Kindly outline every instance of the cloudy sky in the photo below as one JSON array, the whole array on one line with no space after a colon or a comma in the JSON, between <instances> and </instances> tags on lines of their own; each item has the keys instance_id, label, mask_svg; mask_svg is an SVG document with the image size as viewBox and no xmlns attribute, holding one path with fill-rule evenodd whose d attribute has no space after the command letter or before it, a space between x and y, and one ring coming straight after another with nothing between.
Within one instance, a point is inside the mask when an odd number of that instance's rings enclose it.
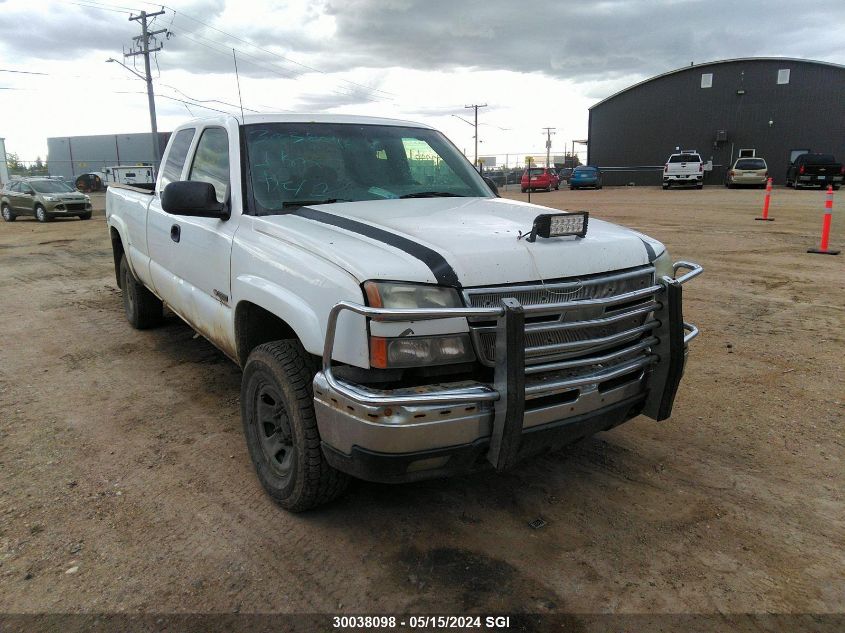
<instances>
[{"instance_id":1,"label":"cloudy sky","mask_svg":"<svg viewBox=\"0 0 845 633\"><path fill-rule=\"evenodd\" d=\"M801 3L799 12L795 1L597 0L535 2L454 0L170 0L152 28L169 30L154 64L159 130L169 130L187 118L220 111L237 112L238 94L231 49L236 48L244 108L249 111L339 112L413 119L438 127L472 158L473 128L457 117L473 118L467 104L486 103L479 116L480 154L540 154L544 145L543 126L557 127L552 149L560 154L572 139L586 138L588 106L632 83L691 63L746 56L798 57L845 64L845 12L830 11L831 2ZM121 59L140 27L127 19L141 10L158 11L162 5L128 0L0 0L0 137L5 137L7 150L27 160L46 157L46 137L149 131L145 83L107 58Z\"/></svg>"}]
</instances>

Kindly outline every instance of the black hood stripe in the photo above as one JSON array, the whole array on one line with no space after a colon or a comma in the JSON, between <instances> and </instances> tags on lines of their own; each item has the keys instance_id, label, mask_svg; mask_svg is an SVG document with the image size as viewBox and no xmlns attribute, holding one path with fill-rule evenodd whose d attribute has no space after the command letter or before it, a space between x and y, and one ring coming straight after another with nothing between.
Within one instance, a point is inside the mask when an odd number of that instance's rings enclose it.
<instances>
[{"instance_id":1,"label":"black hood stripe","mask_svg":"<svg viewBox=\"0 0 845 633\"><path fill-rule=\"evenodd\" d=\"M653 263L657 256L657 255L652 245L644 239L640 238L644 245L646 250L649 263Z\"/></svg>"},{"instance_id":2,"label":"black hood stripe","mask_svg":"<svg viewBox=\"0 0 845 633\"><path fill-rule=\"evenodd\" d=\"M301 208L288 214L334 226L372 238L399 249L418 259L428 266L439 284L457 288L461 287L457 274L441 254L432 249L404 237L376 227L354 220L306 207Z\"/></svg>"}]
</instances>

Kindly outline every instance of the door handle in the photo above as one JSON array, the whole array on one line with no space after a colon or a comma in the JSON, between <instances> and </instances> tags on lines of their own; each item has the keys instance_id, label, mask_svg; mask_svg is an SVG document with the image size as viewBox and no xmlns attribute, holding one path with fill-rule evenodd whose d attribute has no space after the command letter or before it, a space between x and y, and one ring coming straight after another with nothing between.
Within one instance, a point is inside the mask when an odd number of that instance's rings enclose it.
<instances>
[{"instance_id":1,"label":"door handle","mask_svg":"<svg viewBox=\"0 0 845 633\"><path fill-rule=\"evenodd\" d=\"M171 225L170 236L172 241L179 243L181 235L181 227L177 224Z\"/></svg>"}]
</instances>

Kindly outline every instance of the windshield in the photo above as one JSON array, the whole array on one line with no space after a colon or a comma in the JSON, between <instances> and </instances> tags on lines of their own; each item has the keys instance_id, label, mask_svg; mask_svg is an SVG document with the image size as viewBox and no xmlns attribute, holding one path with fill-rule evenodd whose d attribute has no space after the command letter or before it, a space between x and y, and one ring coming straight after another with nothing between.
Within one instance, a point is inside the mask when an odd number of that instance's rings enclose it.
<instances>
[{"instance_id":1,"label":"windshield","mask_svg":"<svg viewBox=\"0 0 845 633\"><path fill-rule=\"evenodd\" d=\"M735 165L735 169L756 170L766 169L766 164L764 160L760 159L742 159L737 161Z\"/></svg>"},{"instance_id":2,"label":"windshield","mask_svg":"<svg viewBox=\"0 0 845 633\"><path fill-rule=\"evenodd\" d=\"M61 193L74 192L74 189L61 181L53 180L32 180L34 181L27 181L34 191L40 193Z\"/></svg>"},{"instance_id":3,"label":"windshield","mask_svg":"<svg viewBox=\"0 0 845 633\"><path fill-rule=\"evenodd\" d=\"M264 123L244 126L255 212L259 215L287 212L305 204L437 196L492 197L490 190L462 154L440 133L434 130L410 127L330 123Z\"/></svg>"}]
</instances>

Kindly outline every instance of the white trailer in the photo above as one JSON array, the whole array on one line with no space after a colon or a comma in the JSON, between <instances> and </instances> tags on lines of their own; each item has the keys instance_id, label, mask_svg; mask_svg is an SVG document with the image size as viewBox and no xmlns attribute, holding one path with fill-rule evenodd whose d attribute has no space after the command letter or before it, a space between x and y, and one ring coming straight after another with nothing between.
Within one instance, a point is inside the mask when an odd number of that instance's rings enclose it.
<instances>
[{"instance_id":1,"label":"white trailer","mask_svg":"<svg viewBox=\"0 0 845 633\"><path fill-rule=\"evenodd\" d=\"M115 183L130 185L145 184L149 184L155 181L152 165L132 165L130 166L116 166L108 167L104 170L102 179L106 186Z\"/></svg>"}]
</instances>

